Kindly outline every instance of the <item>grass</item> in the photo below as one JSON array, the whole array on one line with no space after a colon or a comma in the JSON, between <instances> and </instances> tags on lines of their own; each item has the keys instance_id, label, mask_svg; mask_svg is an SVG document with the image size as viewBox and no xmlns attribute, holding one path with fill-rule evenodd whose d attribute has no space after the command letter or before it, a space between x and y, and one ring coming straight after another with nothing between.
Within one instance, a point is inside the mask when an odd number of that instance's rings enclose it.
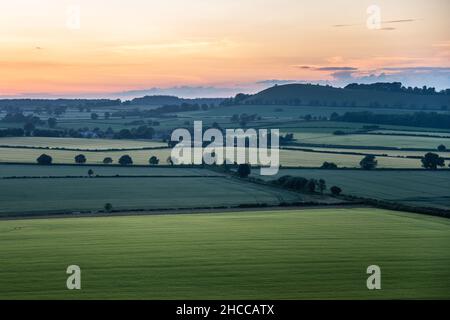
<instances>
[{"instance_id":1,"label":"grass","mask_svg":"<svg viewBox=\"0 0 450 320\"><path fill-rule=\"evenodd\" d=\"M329 299L450 299L450 221L442 218L365 208L361 209L315 209L295 211L251 212L183 215L0 221L0 255L2 259L0 271L0 299ZM382 290L370 291L366 288L366 268L373 264L381 266ZM66 268L73 264L81 266L81 290L70 291L66 289Z\"/></svg>"},{"instance_id":2,"label":"grass","mask_svg":"<svg viewBox=\"0 0 450 320\"><path fill-rule=\"evenodd\" d=\"M75 165L58 165L46 166L36 165L14 164L0 164L0 177L37 177L76 176L87 176L88 172L90 169L94 171L94 175L107 176L119 175L126 176L196 176L200 177L205 176L220 175L220 173L198 168L186 168L174 166L170 168L156 167L111 166L93 166L85 165L81 166Z\"/></svg>"},{"instance_id":3,"label":"grass","mask_svg":"<svg viewBox=\"0 0 450 320\"><path fill-rule=\"evenodd\" d=\"M322 144L333 145L360 146L366 146L373 147L377 146L403 148L421 148L436 149L441 144L450 145L450 138L426 137L404 136L374 135L357 134L341 135L335 135L328 133L294 132L294 138L300 143Z\"/></svg>"},{"instance_id":4,"label":"grass","mask_svg":"<svg viewBox=\"0 0 450 320\"><path fill-rule=\"evenodd\" d=\"M16 146L39 147L60 148L83 149L91 150L114 149L140 148L149 147L166 147L167 143L141 140L128 140L106 139L95 139L73 138L58 138L36 137L2 137L0 140L0 145L5 146Z\"/></svg>"},{"instance_id":5,"label":"grass","mask_svg":"<svg viewBox=\"0 0 450 320\"><path fill-rule=\"evenodd\" d=\"M20 148L0 148L0 162L35 163L37 158L44 153L50 155L53 159L53 163L60 164L73 164L75 155L82 153L86 156L88 164L102 164L105 157L111 157L116 164L122 155L127 154L131 156L134 164L144 165L148 165L148 161L151 156L157 156L160 160L160 164L167 164L166 159L172 154L170 149L143 150L121 151L106 151L84 152L78 151L56 150L22 149ZM359 167L359 163L363 156L359 155L333 154L325 153L309 152L293 150L280 150L280 162L284 166L320 167L325 161L334 162L341 167ZM420 168L421 164L420 160L416 159L378 157L379 167L400 168Z\"/></svg>"},{"instance_id":6,"label":"grass","mask_svg":"<svg viewBox=\"0 0 450 320\"><path fill-rule=\"evenodd\" d=\"M110 178L62 178L40 179L0 179L0 214L13 213L39 213L88 210L102 210L105 203L111 203L115 209L123 210L132 209L167 209L227 206L236 206L240 204L257 204L262 203L277 204L281 202L306 201L329 201L318 196L308 196L277 189L240 181L224 177L194 177L188 177Z\"/></svg>"},{"instance_id":7,"label":"grass","mask_svg":"<svg viewBox=\"0 0 450 320\"><path fill-rule=\"evenodd\" d=\"M307 178L324 179L327 183L328 187L335 185L341 187L344 194L397 202L409 204L415 206L426 206L450 209L450 171L374 171L352 170L325 170L303 169L281 169L277 177L285 175L299 176ZM274 179L274 177L261 177L267 179Z\"/></svg>"}]
</instances>

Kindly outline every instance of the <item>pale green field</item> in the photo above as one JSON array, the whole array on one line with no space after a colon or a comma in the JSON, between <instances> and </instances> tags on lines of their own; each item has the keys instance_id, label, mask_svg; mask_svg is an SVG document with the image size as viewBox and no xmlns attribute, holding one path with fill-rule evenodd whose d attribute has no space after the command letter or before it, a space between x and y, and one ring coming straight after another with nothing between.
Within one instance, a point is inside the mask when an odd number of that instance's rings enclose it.
<instances>
[{"instance_id":1,"label":"pale green field","mask_svg":"<svg viewBox=\"0 0 450 320\"><path fill-rule=\"evenodd\" d=\"M0 146L16 146L39 147L60 148L83 149L89 150L92 149L96 150L107 149L120 149L154 147L167 147L166 143L144 140L129 140L107 139L95 139L73 138L58 138L36 137L2 137L0 140Z\"/></svg>"},{"instance_id":2,"label":"pale green field","mask_svg":"<svg viewBox=\"0 0 450 320\"><path fill-rule=\"evenodd\" d=\"M171 149L143 150L121 151L106 151L84 152L78 151L56 150L22 149L20 148L0 148L0 162L35 163L37 158L44 153L50 155L53 159L54 164L74 163L74 157L82 152L86 156L88 164L102 164L104 157L111 157L115 163L118 163L119 158L126 153L132 157L134 164L147 165L150 157L155 156L160 159L160 164L167 164L166 160L171 154ZM331 154L290 150L280 150L280 162L284 166L320 167L324 161L334 162L341 167L359 167L359 163L363 156L355 155ZM406 168L418 168L422 165L419 159L394 158L382 157L378 157L379 167Z\"/></svg>"},{"instance_id":3,"label":"pale green field","mask_svg":"<svg viewBox=\"0 0 450 320\"><path fill-rule=\"evenodd\" d=\"M344 135L334 135L331 133L325 133L295 132L294 136L298 143L303 143L320 144L337 145L370 146L370 147L377 146L403 148L421 148L436 149L441 144L450 146L450 138L425 137L403 136L373 135L356 134Z\"/></svg>"},{"instance_id":4,"label":"pale green field","mask_svg":"<svg viewBox=\"0 0 450 320\"><path fill-rule=\"evenodd\" d=\"M315 209L294 211L249 212L156 216L23 220L0 221L0 299L255 299L450 299L450 220L434 217L365 208L361 209ZM81 267L81 290L66 290L67 266L75 264ZM381 269L381 290L368 290L366 268L371 265L378 265Z\"/></svg>"},{"instance_id":5,"label":"pale green field","mask_svg":"<svg viewBox=\"0 0 450 320\"><path fill-rule=\"evenodd\" d=\"M386 155L392 157L422 157L428 152L424 151L415 151L393 150L387 150L365 149L357 149L335 148L321 148L313 147L308 149L325 152L346 153L360 153L365 154ZM441 157L450 158L450 152L444 152L432 151L435 153L439 154ZM289 146L290 149L305 149L305 147ZM331 156L335 156L332 153Z\"/></svg>"}]
</instances>

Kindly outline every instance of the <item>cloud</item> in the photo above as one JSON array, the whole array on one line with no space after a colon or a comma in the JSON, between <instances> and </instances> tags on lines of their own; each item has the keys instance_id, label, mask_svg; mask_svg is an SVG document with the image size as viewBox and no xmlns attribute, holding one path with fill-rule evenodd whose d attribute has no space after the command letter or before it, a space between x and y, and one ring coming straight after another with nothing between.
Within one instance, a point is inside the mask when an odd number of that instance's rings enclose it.
<instances>
[{"instance_id":1,"label":"cloud","mask_svg":"<svg viewBox=\"0 0 450 320\"><path fill-rule=\"evenodd\" d=\"M342 67L338 67L332 66L330 67L323 67L315 68L315 70L320 71L354 71L358 70L358 68L352 67L346 67L348 66Z\"/></svg>"},{"instance_id":2,"label":"cloud","mask_svg":"<svg viewBox=\"0 0 450 320\"><path fill-rule=\"evenodd\" d=\"M414 22L419 20L421 19L408 18L410 19L403 19L391 20L381 21L381 25L386 24L390 24L409 23ZM346 27L363 26L367 25L363 23L355 23L353 24L336 24L331 26L337 28ZM383 27L379 30L394 30L397 28L391 27Z\"/></svg>"}]
</instances>

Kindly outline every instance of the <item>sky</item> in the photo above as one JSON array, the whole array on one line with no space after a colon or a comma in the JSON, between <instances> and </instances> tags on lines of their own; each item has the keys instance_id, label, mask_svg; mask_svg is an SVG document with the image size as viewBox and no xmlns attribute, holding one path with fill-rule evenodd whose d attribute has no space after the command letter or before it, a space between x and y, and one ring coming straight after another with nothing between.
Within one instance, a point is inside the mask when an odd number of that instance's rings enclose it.
<instances>
[{"instance_id":1,"label":"sky","mask_svg":"<svg viewBox=\"0 0 450 320\"><path fill-rule=\"evenodd\" d=\"M340 86L353 82L400 81L409 86L433 86L439 89L450 87L450 0L327 0L159 0L0 0L0 97L128 97L150 93L177 94L191 97L200 96L230 96L238 92L254 92L275 84L298 82L324 83Z\"/></svg>"}]
</instances>

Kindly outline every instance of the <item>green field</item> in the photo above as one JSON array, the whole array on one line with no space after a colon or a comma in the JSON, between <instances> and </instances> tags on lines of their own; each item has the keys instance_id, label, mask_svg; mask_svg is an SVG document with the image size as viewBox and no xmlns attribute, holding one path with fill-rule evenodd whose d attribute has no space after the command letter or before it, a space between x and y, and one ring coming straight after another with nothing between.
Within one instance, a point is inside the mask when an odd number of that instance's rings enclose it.
<instances>
[{"instance_id":1,"label":"green field","mask_svg":"<svg viewBox=\"0 0 450 320\"><path fill-rule=\"evenodd\" d=\"M0 278L0 299L320 299L450 299L450 223L448 219L367 208L363 209L315 209L295 211L249 212L181 215L0 221L0 255L1 259ZM369 265L378 265L381 269L382 290L369 291L366 287L366 270ZM66 268L70 265L79 265L81 269L81 290L70 291L66 289Z\"/></svg>"},{"instance_id":2,"label":"green field","mask_svg":"<svg viewBox=\"0 0 450 320\"><path fill-rule=\"evenodd\" d=\"M37 213L42 214L56 212L76 212L82 210L90 210L95 211L102 210L105 203L111 203L114 209L120 210L137 209L169 209L202 207L235 206L242 204L259 204L263 203L275 205L281 202L314 201L328 203L334 203L338 201L332 198L328 199L320 196L305 195L259 185L225 177L193 177L155 177L137 178L133 177L93 178L5 179L0 179L0 214L15 213Z\"/></svg>"},{"instance_id":3,"label":"green field","mask_svg":"<svg viewBox=\"0 0 450 320\"><path fill-rule=\"evenodd\" d=\"M53 159L53 163L58 164L73 164L75 156L83 152L87 159L87 164L102 164L105 157L111 157L116 165L119 159L122 155L127 154L131 156L134 164L143 165L148 165L149 157L154 156L160 158L160 164L167 164L166 160L171 154L171 150L167 148L163 149L147 150L109 151L92 151L88 152L84 151L51 150L14 148L0 148L0 162L29 163L36 163L36 159L43 153L50 155ZM291 150L280 150L280 161L283 166L306 167L320 167L325 161L334 162L341 167L359 167L359 163L363 156L359 155L334 154ZM378 163L379 167L397 168L421 168L421 163L419 159L414 159L387 157L378 157Z\"/></svg>"},{"instance_id":4,"label":"green field","mask_svg":"<svg viewBox=\"0 0 450 320\"><path fill-rule=\"evenodd\" d=\"M380 170L375 171L355 170L331 170L297 169L281 169L276 177L285 175L298 176L308 178L325 179L329 188L334 185L341 187L344 194L403 203L420 207L434 207L446 209L450 209L450 170L443 171L393 170L384 171ZM260 178L271 180L275 177L265 176Z\"/></svg>"},{"instance_id":5,"label":"green field","mask_svg":"<svg viewBox=\"0 0 450 320\"><path fill-rule=\"evenodd\" d=\"M156 147L167 147L166 143L144 140L129 140L107 139L97 139L75 138L58 138L36 137L2 137L0 140L0 146L20 146L46 148L64 148L88 150L117 149L141 148Z\"/></svg>"},{"instance_id":6,"label":"green field","mask_svg":"<svg viewBox=\"0 0 450 320\"><path fill-rule=\"evenodd\" d=\"M442 144L450 146L450 138L429 137L409 136L374 135L360 134L337 135L320 133L298 132L293 134L298 143L334 145L357 146L364 146L373 147L380 146L384 147L407 148L418 148L431 149L435 150L438 146Z\"/></svg>"},{"instance_id":7,"label":"green field","mask_svg":"<svg viewBox=\"0 0 450 320\"><path fill-rule=\"evenodd\" d=\"M94 175L107 176L113 176L117 175L126 176L197 176L197 177L222 175L221 173L199 168L187 168L175 166L170 168L164 167L154 167L110 166L99 165L95 166L85 165L81 166L77 165L56 165L48 166L36 165L14 164L10 165L4 164L0 164L0 178L5 177L39 177L74 176L87 176L89 170L94 170Z\"/></svg>"}]
</instances>

